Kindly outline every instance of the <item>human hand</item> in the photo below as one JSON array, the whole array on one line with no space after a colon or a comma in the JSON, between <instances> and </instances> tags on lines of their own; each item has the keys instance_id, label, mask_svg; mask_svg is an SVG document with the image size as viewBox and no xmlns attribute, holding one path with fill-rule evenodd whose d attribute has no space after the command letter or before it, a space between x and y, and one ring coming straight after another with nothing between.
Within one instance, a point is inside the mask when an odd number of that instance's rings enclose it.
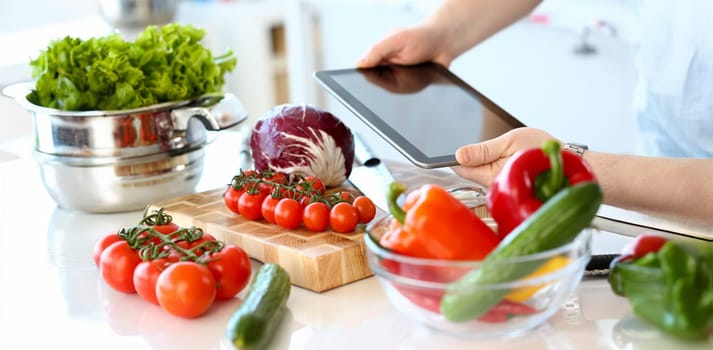
<instances>
[{"instance_id":1,"label":"human hand","mask_svg":"<svg viewBox=\"0 0 713 350\"><path fill-rule=\"evenodd\" d=\"M441 64L447 67L449 66L454 57L448 53L446 43L449 41L444 39L438 30L434 27L430 27L422 24L397 31L387 36L369 48L367 52L356 62L356 67L361 68L367 68L386 64L411 65L431 61Z\"/></svg>"},{"instance_id":2,"label":"human hand","mask_svg":"<svg viewBox=\"0 0 713 350\"><path fill-rule=\"evenodd\" d=\"M495 138L480 143L467 145L463 146L456 151L456 159L460 165L452 167L453 171L458 175L487 187L491 184L494 177L498 174L505 163L511 156L521 150L532 148L541 147L544 141L554 139L555 138L543 130L525 127L522 127L511 130L504 134Z\"/></svg>"},{"instance_id":3,"label":"human hand","mask_svg":"<svg viewBox=\"0 0 713 350\"><path fill-rule=\"evenodd\" d=\"M384 65L366 69L360 69L360 73L365 76L367 80L381 87L390 92L401 94L407 94L417 92L437 81L440 76L430 69L424 69L420 65L416 66L404 66Z\"/></svg>"}]
</instances>

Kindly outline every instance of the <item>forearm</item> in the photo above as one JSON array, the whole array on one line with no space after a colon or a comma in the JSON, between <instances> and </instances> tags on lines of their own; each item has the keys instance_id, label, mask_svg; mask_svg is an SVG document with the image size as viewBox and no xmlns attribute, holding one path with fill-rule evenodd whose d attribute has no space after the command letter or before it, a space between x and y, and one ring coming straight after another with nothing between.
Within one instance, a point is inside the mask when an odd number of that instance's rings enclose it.
<instances>
[{"instance_id":1,"label":"forearm","mask_svg":"<svg viewBox=\"0 0 713 350\"><path fill-rule=\"evenodd\" d=\"M592 165L604 192L604 203L623 208L682 216L713 219L713 159L662 158L627 155L618 155L588 151L584 155L586 160Z\"/></svg>"},{"instance_id":2,"label":"forearm","mask_svg":"<svg viewBox=\"0 0 713 350\"><path fill-rule=\"evenodd\" d=\"M443 31L443 38L460 38L449 41L451 55L454 58L504 28L527 15L539 4L542 0L446 0L426 21L427 25L436 27Z\"/></svg>"}]
</instances>

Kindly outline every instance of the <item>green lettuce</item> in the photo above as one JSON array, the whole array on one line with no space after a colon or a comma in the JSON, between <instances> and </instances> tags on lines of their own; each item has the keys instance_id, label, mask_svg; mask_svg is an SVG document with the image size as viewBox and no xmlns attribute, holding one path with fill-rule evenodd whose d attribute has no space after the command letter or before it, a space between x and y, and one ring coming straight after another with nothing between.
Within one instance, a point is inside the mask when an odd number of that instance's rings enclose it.
<instances>
[{"instance_id":1,"label":"green lettuce","mask_svg":"<svg viewBox=\"0 0 713 350\"><path fill-rule=\"evenodd\" d=\"M54 41L34 59L30 61L35 88L28 97L35 104L55 109L76 111L87 110L118 110L142 107L162 102L188 100L205 94L221 92L225 81L225 74L233 70L238 60L230 49L216 57L200 43L206 31L189 25L169 24L161 27L149 26L132 42L126 41L118 33L85 40L69 37Z\"/></svg>"}]
</instances>

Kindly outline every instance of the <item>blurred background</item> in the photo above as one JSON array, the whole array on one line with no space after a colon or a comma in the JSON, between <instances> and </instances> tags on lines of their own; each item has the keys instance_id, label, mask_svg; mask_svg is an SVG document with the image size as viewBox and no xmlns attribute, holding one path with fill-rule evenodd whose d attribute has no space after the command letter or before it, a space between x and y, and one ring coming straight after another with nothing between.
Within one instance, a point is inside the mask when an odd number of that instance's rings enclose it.
<instances>
[{"instance_id":1,"label":"blurred background","mask_svg":"<svg viewBox=\"0 0 713 350\"><path fill-rule=\"evenodd\" d=\"M68 35L83 38L104 35L116 30L129 38L143 30L148 23L161 24L169 21L194 24L207 30L205 45L217 54L230 47L238 56L238 66L227 79L226 91L235 93L248 108L250 125L272 106L287 102L313 104L330 110L356 131L365 135L371 145L387 158L403 159L335 100L324 93L311 76L316 70L352 67L354 63L370 45L397 28L418 22L440 2L433 0L202 0L0 0L0 86L31 79L28 63L51 41ZM596 149L615 152L634 153L638 138L632 104L636 75L634 57L637 41L635 0L545 0L530 16L501 32L459 58L450 67L452 71L526 124L543 128L563 139L587 144ZM0 97L0 112L4 120L0 133L0 150L14 138L32 133L30 115L10 99Z\"/></svg>"}]
</instances>

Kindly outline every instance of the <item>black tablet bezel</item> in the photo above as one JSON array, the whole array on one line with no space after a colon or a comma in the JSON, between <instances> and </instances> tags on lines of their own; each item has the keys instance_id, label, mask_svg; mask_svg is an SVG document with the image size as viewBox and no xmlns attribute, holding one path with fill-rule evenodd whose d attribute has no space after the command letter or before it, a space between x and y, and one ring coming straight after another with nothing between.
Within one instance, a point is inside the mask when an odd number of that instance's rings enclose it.
<instances>
[{"instance_id":1,"label":"black tablet bezel","mask_svg":"<svg viewBox=\"0 0 713 350\"><path fill-rule=\"evenodd\" d=\"M338 75L349 74L363 74L359 71L370 69L352 68L347 69L325 70L315 72L314 77L328 92L366 124L413 163L418 166L426 169L453 166L458 164L453 154L430 157L424 154L421 150L406 139L397 131L355 97L333 78ZM471 86L458 77L445 67L435 63L424 63L419 65L432 69L438 74L462 89L475 98L480 104L513 128L521 127L525 125Z\"/></svg>"}]
</instances>

